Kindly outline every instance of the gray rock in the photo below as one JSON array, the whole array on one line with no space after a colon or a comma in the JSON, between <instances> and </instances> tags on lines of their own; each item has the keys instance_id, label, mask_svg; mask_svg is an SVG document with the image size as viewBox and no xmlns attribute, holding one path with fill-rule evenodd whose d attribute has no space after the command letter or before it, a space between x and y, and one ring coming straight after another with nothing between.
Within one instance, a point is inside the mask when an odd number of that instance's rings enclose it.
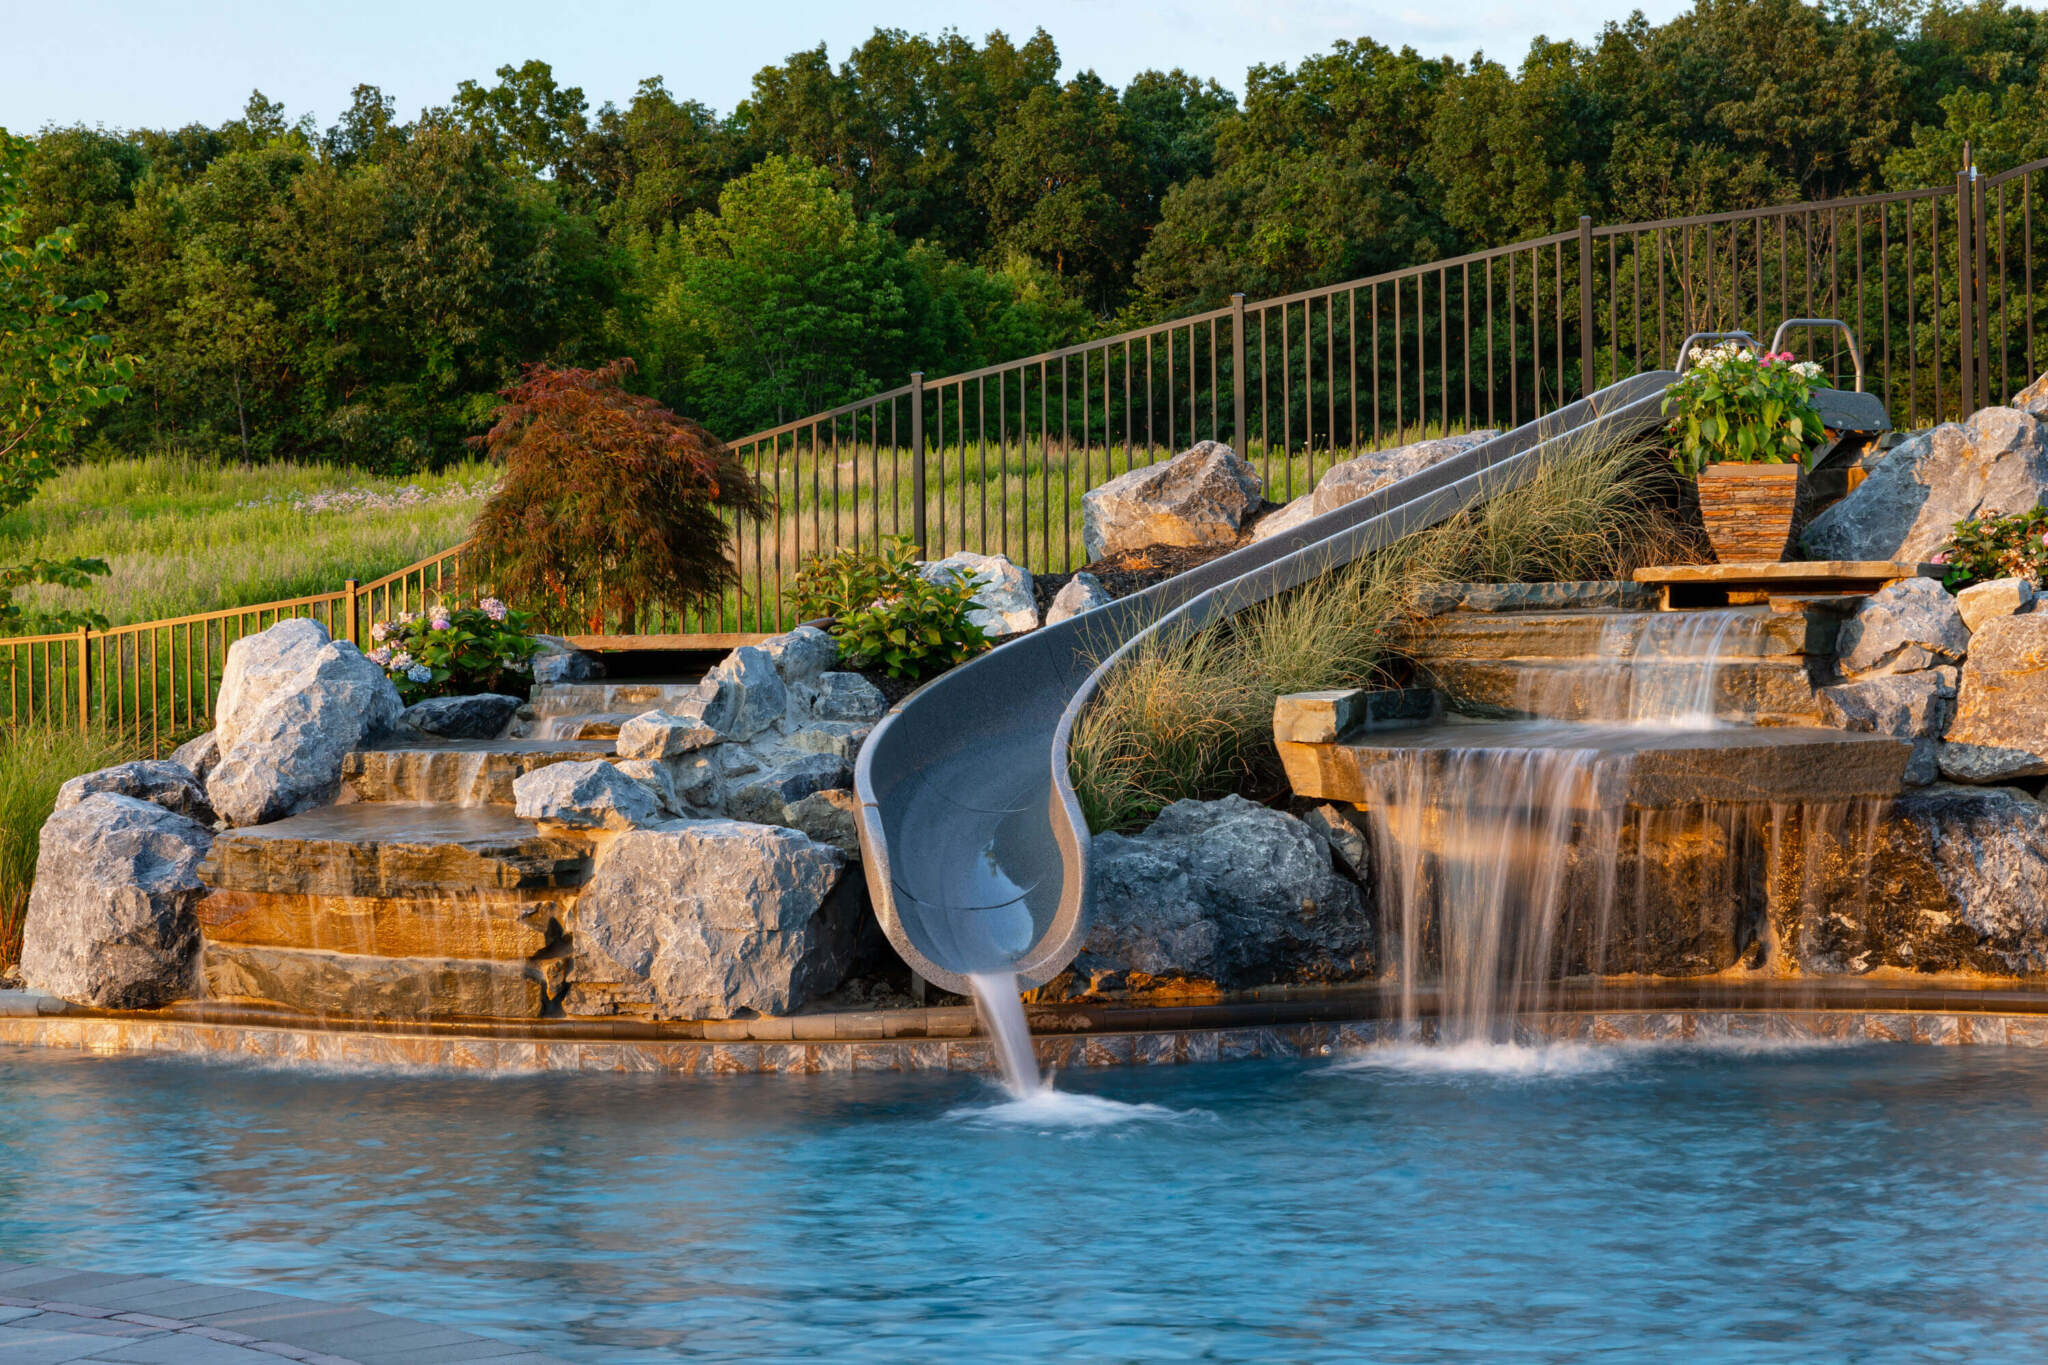
<instances>
[{"instance_id":1,"label":"gray rock","mask_svg":"<svg viewBox=\"0 0 2048 1365\"><path fill-rule=\"evenodd\" d=\"M868 724L879 721L890 709L887 699L880 689L859 674L835 671L823 673L817 678L810 710L819 721Z\"/></svg>"},{"instance_id":2,"label":"gray rock","mask_svg":"<svg viewBox=\"0 0 2048 1365\"><path fill-rule=\"evenodd\" d=\"M542 685L596 680L605 677L604 665L597 656L577 648L562 637L542 634L534 637L541 650L531 658L532 677L536 686Z\"/></svg>"},{"instance_id":3,"label":"gray rock","mask_svg":"<svg viewBox=\"0 0 2048 1365\"><path fill-rule=\"evenodd\" d=\"M708 708L717 709L729 704L733 707L729 721L721 727L707 713L703 723L741 740L748 740L784 720L789 706L789 691L768 652L756 646L744 646L734 650L706 676L705 683L730 696L729 702L722 696L706 703ZM687 714L679 708L674 714Z\"/></svg>"},{"instance_id":4,"label":"gray rock","mask_svg":"<svg viewBox=\"0 0 2048 1365\"><path fill-rule=\"evenodd\" d=\"M1794 966L1807 973L1831 975L1895 968L1921 971L2032 975L2048 970L2048 807L2015 789L1964 787L1943 784L1906 792L1877 825L1853 816L1841 827L1804 830L1779 870L1773 896L1774 936Z\"/></svg>"},{"instance_id":5,"label":"gray rock","mask_svg":"<svg viewBox=\"0 0 2048 1365\"><path fill-rule=\"evenodd\" d=\"M1340 808L1332 804L1323 804L1308 811L1300 819L1328 844L1339 863L1363 884L1369 879L1371 866L1370 844L1365 832Z\"/></svg>"},{"instance_id":6,"label":"gray rock","mask_svg":"<svg viewBox=\"0 0 2048 1365\"><path fill-rule=\"evenodd\" d=\"M655 759L639 758L613 761L619 772L645 787L664 811L679 815L688 813L685 803L677 791L673 773L668 765Z\"/></svg>"},{"instance_id":7,"label":"gray rock","mask_svg":"<svg viewBox=\"0 0 2048 1365\"><path fill-rule=\"evenodd\" d=\"M330 643L329 633L320 623L309 619L291 619L232 643L227 652L215 706L215 732L222 752L228 750L266 702L281 690L298 687L297 678L311 666L320 650Z\"/></svg>"},{"instance_id":8,"label":"gray rock","mask_svg":"<svg viewBox=\"0 0 2048 1365\"><path fill-rule=\"evenodd\" d=\"M230 732L224 722L219 732L227 738L221 760L207 779L207 796L219 817L236 826L277 820L335 800L340 791L344 758L365 742L394 728L405 708L396 690L380 668L346 642L328 642L313 650L296 673L282 680L266 675L266 700Z\"/></svg>"},{"instance_id":9,"label":"gray rock","mask_svg":"<svg viewBox=\"0 0 2048 1365\"><path fill-rule=\"evenodd\" d=\"M697 720L680 717L658 710L650 710L620 724L614 749L619 757L627 759L658 759L671 758L719 742L723 737L717 729L701 724Z\"/></svg>"},{"instance_id":10,"label":"gray rock","mask_svg":"<svg viewBox=\"0 0 2048 1365\"><path fill-rule=\"evenodd\" d=\"M1855 490L1818 516L1804 534L1803 548L1810 559L1922 562L1949 536L1956 521L1973 516L2024 511L2037 505L2048 492L2048 436L2039 417L2016 408L1996 407L1980 410L1962 424L1949 423L1910 438L1889 451Z\"/></svg>"},{"instance_id":11,"label":"gray rock","mask_svg":"<svg viewBox=\"0 0 2048 1365\"><path fill-rule=\"evenodd\" d=\"M1045 614L1045 625L1052 625L1107 605L1114 599L1095 576L1086 572L1077 572L1055 595Z\"/></svg>"},{"instance_id":12,"label":"gray rock","mask_svg":"<svg viewBox=\"0 0 2048 1365\"><path fill-rule=\"evenodd\" d=\"M1956 711L1940 760L1943 775L1955 781L1981 783L2048 774L2048 615L2031 614L1989 619L1972 638L1969 656L1962 671Z\"/></svg>"},{"instance_id":13,"label":"gray rock","mask_svg":"<svg viewBox=\"0 0 2048 1365\"><path fill-rule=\"evenodd\" d=\"M721 680L708 677L682 698L669 703L666 714L695 728L709 729L724 739L737 739L743 692L740 687Z\"/></svg>"},{"instance_id":14,"label":"gray rock","mask_svg":"<svg viewBox=\"0 0 2048 1365\"><path fill-rule=\"evenodd\" d=\"M812 626L802 626L765 641L759 646L770 658L788 688L801 693L814 686L819 676L838 661L838 647L827 632Z\"/></svg>"},{"instance_id":15,"label":"gray rock","mask_svg":"<svg viewBox=\"0 0 2048 1365\"><path fill-rule=\"evenodd\" d=\"M1371 975L1374 928L1356 885L1335 872L1326 841L1300 820L1233 795L1215 802L1181 801L1170 806L1139 836L1102 835L1094 839L1091 870L1095 912L1076 970L1096 983L1116 974L1195 979L1234 989L1278 982L1354 979Z\"/></svg>"},{"instance_id":16,"label":"gray rock","mask_svg":"<svg viewBox=\"0 0 2048 1365\"><path fill-rule=\"evenodd\" d=\"M1250 535L1251 542L1256 543L1290 532L1316 516L1315 497L1312 491L1292 500L1282 507L1269 513L1257 522Z\"/></svg>"},{"instance_id":17,"label":"gray rock","mask_svg":"<svg viewBox=\"0 0 2048 1365\"><path fill-rule=\"evenodd\" d=\"M815 721L787 736L786 747L794 753L831 755L848 764L853 763L866 739L873 729L872 724L834 721Z\"/></svg>"},{"instance_id":18,"label":"gray rock","mask_svg":"<svg viewBox=\"0 0 2048 1365\"><path fill-rule=\"evenodd\" d=\"M1491 429L1423 441L1361 455L1332 467L1318 482L1311 501L1314 516L1324 514L1494 438L1500 433Z\"/></svg>"},{"instance_id":19,"label":"gray rock","mask_svg":"<svg viewBox=\"0 0 2048 1365\"><path fill-rule=\"evenodd\" d=\"M725 820L693 820L622 834L605 850L577 902L568 1005L584 997L637 1005L659 1018L723 1019L749 1012L784 1014L838 985L853 957L858 902L833 894L846 862L842 854L796 831Z\"/></svg>"},{"instance_id":20,"label":"gray rock","mask_svg":"<svg viewBox=\"0 0 2048 1365\"><path fill-rule=\"evenodd\" d=\"M1262 502L1263 481L1228 445L1206 440L1161 464L1127 472L1086 493L1083 498L1083 535L1085 552L1091 561L1111 554L1158 545L1194 547L1234 545L1243 522Z\"/></svg>"},{"instance_id":21,"label":"gray rock","mask_svg":"<svg viewBox=\"0 0 2048 1365\"><path fill-rule=\"evenodd\" d=\"M851 789L835 788L813 793L786 807L781 818L777 823L800 831L817 842L833 847L850 859L858 859L861 855L859 840L859 805L857 796Z\"/></svg>"},{"instance_id":22,"label":"gray rock","mask_svg":"<svg viewBox=\"0 0 2048 1365\"><path fill-rule=\"evenodd\" d=\"M154 1009L191 994L200 936L195 907L206 891L197 874L213 838L205 826L157 805L118 794L98 793L53 813L42 827L35 878L25 919L22 973L29 987L77 1004L113 1009Z\"/></svg>"},{"instance_id":23,"label":"gray rock","mask_svg":"<svg viewBox=\"0 0 2048 1365\"><path fill-rule=\"evenodd\" d=\"M184 767L203 785L220 759L221 753L217 730L211 730L179 746L171 756L171 761Z\"/></svg>"},{"instance_id":24,"label":"gray rock","mask_svg":"<svg viewBox=\"0 0 2048 1365\"><path fill-rule=\"evenodd\" d=\"M805 754L778 762L774 766L732 781L723 803L724 812L736 819L768 824L781 823L786 808L819 791L850 786L852 774L847 763L831 754Z\"/></svg>"},{"instance_id":25,"label":"gray rock","mask_svg":"<svg viewBox=\"0 0 2048 1365\"><path fill-rule=\"evenodd\" d=\"M495 739L503 734L522 704L517 697L500 694L477 694L426 699L405 709L400 718L399 728L432 737L456 739Z\"/></svg>"},{"instance_id":26,"label":"gray rock","mask_svg":"<svg viewBox=\"0 0 2048 1365\"><path fill-rule=\"evenodd\" d=\"M1987 621L1996 617L2022 614L2031 608L2036 598L2035 586L2030 580L2014 577L1981 582L1965 588L1955 595L1956 606L1967 628L1974 633Z\"/></svg>"},{"instance_id":27,"label":"gray rock","mask_svg":"<svg viewBox=\"0 0 2048 1365\"><path fill-rule=\"evenodd\" d=\"M1886 676L1819 689L1818 695L1823 724L1846 731L1896 736L1915 740L1904 778L1911 785L1927 785L1938 778L1941 741L1954 717L1959 673L1954 667L1940 667L1909 674Z\"/></svg>"},{"instance_id":28,"label":"gray rock","mask_svg":"<svg viewBox=\"0 0 2048 1365\"><path fill-rule=\"evenodd\" d=\"M2029 413L2038 417L2048 418L2048 373L2044 373L2012 397L2009 406Z\"/></svg>"},{"instance_id":29,"label":"gray rock","mask_svg":"<svg viewBox=\"0 0 2048 1365\"><path fill-rule=\"evenodd\" d=\"M1842 626L1836 640L1841 671L1851 679L1913 671L1960 662L1970 647L1970 633L1953 599L1935 579L1911 577L1873 593Z\"/></svg>"},{"instance_id":30,"label":"gray rock","mask_svg":"<svg viewBox=\"0 0 2048 1365\"><path fill-rule=\"evenodd\" d=\"M973 579L975 610L970 611L969 620L993 640L1035 629L1039 624L1031 572L1001 555L989 556L964 551L921 565L921 574L934 583L950 582L957 574Z\"/></svg>"},{"instance_id":31,"label":"gray rock","mask_svg":"<svg viewBox=\"0 0 2048 1365\"><path fill-rule=\"evenodd\" d=\"M92 794L112 793L148 802L210 827L217 817L200 783L186 767L176 761L144 760L122 764L72 778L61 786L53 808L61 810L74 806Z\"/></svg>"},{"instance_id":32,"label":"gray rock","mask_svg":"<svg viewBox=\"0 0 2048 1365\"><path fill-rule=\"evenodd\" d=\"M625 829L657 823L664 817L657 798L649 789L607 761L595 760L551 764L520 776L513 783L516 816L577 828Z\"/></svg>"}]
</instances>

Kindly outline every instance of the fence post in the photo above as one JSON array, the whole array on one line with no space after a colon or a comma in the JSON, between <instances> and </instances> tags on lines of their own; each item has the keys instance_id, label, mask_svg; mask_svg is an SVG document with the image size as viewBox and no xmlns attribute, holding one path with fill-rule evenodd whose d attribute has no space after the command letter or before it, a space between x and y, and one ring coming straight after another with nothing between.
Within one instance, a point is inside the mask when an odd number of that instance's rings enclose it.
<instances>
[{"instance_id":1,"label":"fence post","mask_svg":"<svg viewBox=\"0 0 2048 1365\"><path fill-rule=\"evenodd\" d=\"M1973 250L1972 293L1975 310L1974 328L1978 343L1978 352L1975 362L1977 381L1976 407L1991 405L1991 359L1993 347L1989 313L1989 274L1987 248L1987 196L1973 161L1969 168L1972 191L1973 226L1972 230Z\"/></svg>"},{"instance_id":2,"label":"fence post","mask_svg":"<svg viewBox=\"0 0 2048 1365\"><path fill-rule=\"evenodd\" d=\"M345 580L343 594L344 622L344 639L360 648L361 643L358 637L357 605L358 601L358 580L352 579Z\"/></svg>"},{"instance_id":3,"label":"fence post","mask_svg":"<svg viewBox=\"0 0 2048 1365\"><path fill-rule=\"evenodd\" d=\"M1594 371L1594 326L1595 312L1592 273L1593 251L1592 218L1586 214L1579 217L1578 238L1580 283L1579 292L1581 338L1580 355L1582 368L1581 381L1581 397L1588 395L1597 387Z\"/></svg>"},{"instance_id":4,"label":"fence post","mask_svg":"<svg viewBox=\"0 0 2048 1365\"><path fill-rule=\"evenodd\" d=\"M923 400L924 388L924 372L918 371L911 374L911 426L913 507L912 512L912 536L920 558L926 553L926 472Z\"/></svg>"},{"instance_id":5,"label":"fence post","mask_svg":"<svg viewBox=\"0 0 2048 1365\"><path fill-rule=\"evenodd\" d=\"M79 661L77 671L77 704L79 727L82 734L89 728L90 698L89 645L89 630L81 625L76 632Z\"/></svg>"},{"instance_id":6,"label":"fence post","mask_svg":"<svg viewBox=\"0 0 2048 1365\"><path fill-rule=\"evenodd\" d=\"M1246 382L1244 340L1245 332L1245 294L1239 292L1232 295L1233 428L1238 454L1249 461L1246 431Z\"/></svg>"},{"instance_id":7,"label":"fence post","mask_svg":"<svg viewBox=\"0 0 2048 1365\"><path fill-rule=\"evenodd\" d=\"M1975 190L1974 180L1967 165L1957 173L1957 279L1959 345L1960 416L1967 416L1974 408L1977 388L1975 318L1973 271L1974 249L1972 243L1975 214L1974 206Z\"/></svg>"}]
</instances>

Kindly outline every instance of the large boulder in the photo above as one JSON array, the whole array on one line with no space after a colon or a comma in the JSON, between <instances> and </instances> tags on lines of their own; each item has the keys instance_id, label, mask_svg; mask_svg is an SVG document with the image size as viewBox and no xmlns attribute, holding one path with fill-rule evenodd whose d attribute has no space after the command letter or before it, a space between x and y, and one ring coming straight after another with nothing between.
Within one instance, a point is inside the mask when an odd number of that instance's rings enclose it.
<instances>
[{"instance_id":1,"label":"large boulder","mask_svg":"<svg viewBox=\"0 0 2048 1365\"><path fill-rule=\"evenodd\" d=\"M112 793L148 802L210 827L217 818L201 784L185 766L174 761L144 760L121 764L69 779L60 789L54 805L57 810L69 809L95 793Z\"/></svg>"},{"instance_id":2,"label":"large boulder","mask_svg":"<svg viewBox=\"0 0 2048 1365\"><path fill-rule=\"evenodd\" d=\"M487 740L498 738L503 734L521 705L520 699L509 694L484 694L430 698L406 708L400 718L399 729L432 738Z\"/></svg>"},{"instance_id":3,"label":"large boulder","mask_svg":"<svg viewBox=\"0 0 2048 1365\"><path fill-rule=\"evenodd\" d=\"M2009 406L2029 413L2037 417L2048 418L2048 373L2044 373L2012 397Z\"/></svg>"},{"instance_id":4,"label":"large boulder","mask_svg":"<svg viewBox=\"0 0 2048 1365\"><path fill-rule=\"evenodd\" d=\"M1896 582L1871 595L1841 627L1837 639L1838 661L1843 674L1852 679L1916 671L1960 662L1971 646L1971 635L1953 599L1935 579L1915 577Z\"/></svg>"},{"instance_id":5,"label":"large boulder","mask_svg":"<svg viewBox=\"0 0 2048 1365\"><path fill-rule=\"evenodd\" d=\"M854 898L834 894L846 861L840 853L794 830L723 820L692 820L621 835L606 849L577 902L569 988L563 1004L572 1013L626 1009L660 1018L723 1019L749 1012L785 1014L837 985L853 959L858 915Z\"/></svg>"},{"instance_id":6,"label":"large boulder","mask_svg":"<svg viewBox=\"0 0 2048 1365\"><path fill-rule=\"evenodd\" d=\"M1973 633L1990 620L2023 613L2031 609L2037 596L2033 581L2024 578L2008 577L1975 584L1958 592L1955 598L1957 609L1966 627Z\"/></svg>"},{"instance_id":7,"label":"large boulder","mask_svg":"<svg viewBox=\"0 0 2048 1365\"><path fill-rule=\"evenodd\" d=\"M1990 619L1974 636L1962 673L1955 716L1940 758L1942 773L1954 781L1984 783L2048 774L2048 615L2032 614Z\"/></svg>"},{"instance_id":8,"label":"large boulder","mask_svg":"<svg viewBox=\"0 0 2048 1365\"><path fill-rule=\"evenodd\" d=\"M24 927L22 972L29 987L77 1004L113 1009L154 1009L191 993L200 938L195 906L206 892L197 874L213 838L207 827L156 804L102 791L54 812L42 828L35 876Z\"/></svg>"},{"instance_id":9,"label":"large boulder","mask_svg":"<svg viewBox=\"0 0 2048 1365\"><path fill-rule=\"evenodd\" d=\"M1500 433L1491 429L1422 441L1394 448L1366 453L1332 467L1318 482L1311 499L1312 515L1321 515L1417 473L1496 437Z\"/></svg>"},{"instance_id":10,"label":"large boulder","mask_svg":"<svg viewBox=\"0 0 2048 1365\"><path fill-rule=\"evenodd\" d=\"M1103 835L1094 839L1091 863L1094 916L1075 969L1099 988L1116 977L1190 980L1235 989L1279 982L1357 979L1372 973L1373 926L1357 886L1334 870L1330 846L1299 819L1233 795L1213 802L1185 800L1167 807L1148 829L1135 836Z\"/></svg>"},{"instance_id":11,"label":"large boulder","mask_svg":"<svg viewBox=\"0 0 2048 1365\"><path fill-rule=\"evenodd\" d=\"M1044 623L1049 626L1107 605L1114 599L1094 575L1086 572L1078 572L1056 593L1046 612Z\"/></svg>"},{"instance_id":12,"label":"large boulder","mask_svg":"<svg viewBox=\"0 0 2048 1365\"><path fill-rule=\"evenodd\" d=\"M261 646L266 636L290 628L290 660L297 668L287 676L273 662L284 655L265 647L251 649L239 674L232 722L224 707L217 717L223 757L207 779L207 795L219 817L236 826L274 821L335 800L340 791L343 761L352 750L395 727L406 708L383 670L346 642L323 641L314 645L297 622L288 622L240 642L230 651L229 674L236 674L234 649ZM262 700L252 711L247 703L260 692Z\"/></svg>"},{"instance_id":13,"label":"large boulder","mask_svg":"<svg viewBox=\"0 0 2048 1365\"><path fill-rule=\"evenodd\" d=\"M1947 424L1909 438L1887 453L1858 487L1815 519L1802 539L1808 558L1828 560L1923 562L1937 550L1959 520L1974 516L2027 511L2048 496L2048 435L2039 416L2010 406L1979 410L1965 422Z\"/></svg>"},{"instance_id":14,"label":"large boulder","mask_svg":"<svg viewBox=\"0 0 2048 1365\"><path fill-rule=\"evenodd\" d=\"M1819 824L1813 806L1800 811L1775 842L1782 850L1771 871L1771 912L1775 940L1793 968L1817 975L1860 974L1883 968L2018 975L2048 972L2048 807L2015 789L1962 787L1942 784L1906 792L1879 823L1852 812L1848 819Z\"/></svg>"},{"instance_id":15,"label":"large boulder","mask_svg":"<svg viewBox=\"0 0 2048 1365\"><path fill-rule=\"evenodd\" d=\"M927 580L937 583L951 582L962 573L974 583L974 609L969 614L969 620L993 640L1035 629L1039 623L1031 572L1001 555L988 556L964 551L922 565L920 571Z\"/></svg>"},{"instance_id":16,"label":"large boulder","mask_svg":"<svg viewBox=\"0 0 2048 1365\"><path fill-rule=\"evenodd\" d=\"M1252 529L1250 540L1255 543L1291 532L1317 515L1314 491L1309 491L1263 516Z\"/></svg>"},{"instance_id":17,"label":"large boulder","mask_svg":"<svg viewBox=\"0 0 2048 1365\"><path fill-rule=\"evenodd\" d=\"M737 819L767 824L786 824L787 808L817 792L850 786L852 773L846 761L828 753L810 753L782 759L774 765L734 780L722 803L724 812Z\"/></svg>"},{"instance_id":18,"label":"large boulder","mask_svg":"<svg viewBox=\"0 0 2048 1365\"><path fill-rule=\"evenodd\" d=\"M531 675L536 686L596 680L605 677L604 663L597 655L581 650L562 637L542 634L533 637L540 649L530 660Z\"/></svg>"},{"instance_id":19,"label":"large boulder","mask_svg":"<svg viewBox=\"0 0 2048 1365\"><path fill-rule=\"evenodd\" d=\"M209 730L177 747L169 760L187 769L199 783L204 784L220 760L221 750L218 731Z\"/></svg>"},{"instance_id":20,"label":"large boulder","mask_svg":"<svg viewBox=\"0 0 2048 1365\"><path fill-rule=\"evenodd\" d=\"M807 697L822 675L836 664L839 652L836 644L828 633L814 626L799 626L793 630L762 642L759 647L768 655L786 686L794 696Z\"/></svg>"},{"instance_id":21,"label":"large boulder","mask_svg":"<svg viewBox=\"0 0 2048 1365\"><path fill-rule=\"evenodd\" d=\"M889 709L888 699L878 687L860 674L840 671L821 673L816 680L810 705L811 716L827 725L864 724L871 725L882 718ZM792 735L792 739L812 726L808 723Z\"/></svg>"},{"instance_id":22,"label":"large boulder","mask_svg":"<svg viewBox=\"0 0 2048 1365\"><path fill-rule=\"evenodd\" d=\"M1246 518L1262 504L1263 483L1259 475L1226 444L1206 440L1163 463L1127 472L1086 493L1083 498L1083 536L1085 553L1092 562L1111 554L1158 545L1197 547L1233 545Z\"/></svg>"},{"instance_id":23,"label":"large boulder","mask_svg":"<svg viewBox=\"0 0 2048 1365\"><path fill-rule=\"evenodd\" d=\"M215 734L222 752L230 749L264 704L281 691L296 689L298 677L312 665L320 651L331 642L328 631L320 623L309 619L290 619L234 642L228 648L215 707Z\"/></svg>"},{"instance_id":24,"label":"large boulder","mask_svg":"<svg viewBox=\"0 0 2048 1365\"><path fill-rule=\"evenodd\" d=\"M604 760L558 762L523 774L514 780L515 813L518 817L575 828L625 829L659 823L665 817L658 797L648 787Z\"/></svg>"},{"instance_id":25,"label":"large boulder","mask_svg":"<svg viewBox=\"0 0 2048 1365\"><path fill-rule=\"evenodd\" d=\"M785 721L790 703L789 690L777 668L774 657L759 646L744 646L734 650L707 674L699 693L715 700L708 701L702 723L745 741ZM722 708L731 706L728 720Z\"/></svg>"},{"instance_id":26,"label":"large boulder","mask_svg":"<svg viewBox=\"0 0 2048 1365\"><path fill-rule=\"evenodd\" d=\"M1941 740L1954 718L1959 671L1949 666L1906 674L1889 675L1820 689L1818 694L1823 724L1845 731L1895 736L1915 741L1905 772L1906 783L1925 786L1938 778Z\"/></svg>"},{"instance_id":27,"label":"large boulder","mask_svg":"<svg viewBox=\"0 0 2048 1365\"><path fill-rule=\"evenodd\" d=\"M656 709L631 718L620 725L615 744L616 755L625 759L659 759L670 758L719 742L723 737L717 729L701 724L701 717L681 717Z\"/></svg>"}]
</instances>

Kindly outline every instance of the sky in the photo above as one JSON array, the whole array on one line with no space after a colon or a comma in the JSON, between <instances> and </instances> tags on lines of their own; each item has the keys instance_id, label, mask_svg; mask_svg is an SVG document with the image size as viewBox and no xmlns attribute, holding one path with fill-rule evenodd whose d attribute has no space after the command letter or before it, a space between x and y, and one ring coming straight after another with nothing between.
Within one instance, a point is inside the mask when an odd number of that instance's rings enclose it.
<instances>
[{"instance_id":1,"label":"sky","mask_svg":"<svg viewBox=\"0 0 2048 1365\"><path fill-rule=\"evenodd\" d=\"M446 101L463 78L489 83L496 68L536 57L551 63L559 84L581 86L594 109L608 99L624 105L643 76L661 75L677 98L697 98L724 114L746 96L754 72L824 40L835 63L878 26L933 34L950 27L977 38L997 27L1020 39L1042 25L1059 44L1065 77L1089 67L1116 86L1143 69L1182 67L1242 94L1244 72L1254 63L1292 63L1343 38L1371 37L1383 43L1465 58L1478 49L1513 66L1536 34L1584 39L1635 7L1626 0L1553 0L1543 5L1474 0L1364 6L1325 0L1177 0L1149 5L1128 0L1041 0L993 5L974 0L722 0L718 3L636 3L631 0L357 0L341 5L290 0L0 0L0 126L27 133L50 124L95 124L115 128L220 123L238 115L253 88L284 104L293 120L310 111L329 125L359 82L380 85L405 117ZM1677 0L1643 0L1645 13L1656 22L1686 7Z\"/></svg>"}]
</instances>

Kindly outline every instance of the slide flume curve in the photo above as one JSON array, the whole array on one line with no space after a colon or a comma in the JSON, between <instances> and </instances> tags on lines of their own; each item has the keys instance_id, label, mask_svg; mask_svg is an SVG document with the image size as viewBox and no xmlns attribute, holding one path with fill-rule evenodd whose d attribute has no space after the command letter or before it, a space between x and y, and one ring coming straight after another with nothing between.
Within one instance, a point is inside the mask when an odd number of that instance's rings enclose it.
<instances>
[{"instance_id":1,"label":"slide flume curve","mask_svg":"<svg viewBox=\"0 0 2048 1365\"><path fill-rule=\"evenodd\" d=\"M1527 480L1578 441L1638 435L1661 424L1663 392L1676 373L1656 370L1632 377L1299 526L1081 616L1030 632L932 681L895 708L872 733L855 764L864 868L878 916L894 948L920 977L966 995L970 973L1011 973L1027 988L1057 976L1079 951L1087 929L1089 832L1067 774L1071 729L1110 670L1146 636L1165 629L1198 629L1453 516Z\"/></svg>"}]
</instances>

